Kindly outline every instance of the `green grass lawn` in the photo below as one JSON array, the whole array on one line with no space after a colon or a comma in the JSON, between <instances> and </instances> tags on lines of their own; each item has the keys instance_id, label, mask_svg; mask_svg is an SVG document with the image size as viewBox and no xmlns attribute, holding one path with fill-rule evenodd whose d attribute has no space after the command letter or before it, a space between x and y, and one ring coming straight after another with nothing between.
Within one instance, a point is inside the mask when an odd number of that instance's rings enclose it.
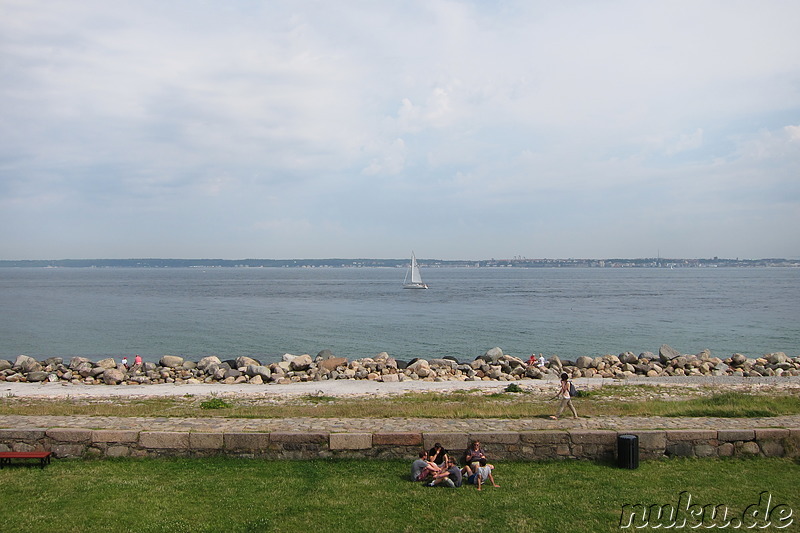
<instances>
[{"instance_id":1,"label":"green grass lawn","mask_svg":"<svg viewBox=\"0 0 800 533\"><path fill-rule=\"evenodd\" d=\"M263 532L409 532L424 531L459 532L596 532L619 531L623 504L678 504L679 494L686 490L699 505L724 505L737 517L749 506L757 503L763 490L771 494L773 507L781 503L794 511L794 523L785 529L755 529L766 531L800 531L799 462L787 459L678 459L645 462L636 470L622 470L612 465L573 461L537 463L496 462L497 489L487 485L480 493L472 486L455 489L429 488L406 480L411 462L367 460L271 461L218 458L192 459L57 460L44 470L34 467L12 467L0 471L0 531L10 532Z\"/></svg>"},{"instance_id":2,"label":"green grass lawn","mask_svg":"<svg viewBox=\"0 0 800 533\"><path fill-rule=\"evenodd\" d=\"M558 405L550 399L553 391L488 393L472 390L447 392L410 393L388 397L341 397L309 395L278 401L266 395L262 398L191 396L154 398L78 399L74 398L40 399L9 397L0 398L0 414L19 415L50 415L208 417L239 418L278 418L301 417L330 418L383 418L387 417L436 418L520 418L544 417L553 414ZM586 396L574 399L580 416L763 417L800 414L800 389L737 391L703 388L657 387L646 385L607 386L589 391Z\"/></svg>"}]
</instances>

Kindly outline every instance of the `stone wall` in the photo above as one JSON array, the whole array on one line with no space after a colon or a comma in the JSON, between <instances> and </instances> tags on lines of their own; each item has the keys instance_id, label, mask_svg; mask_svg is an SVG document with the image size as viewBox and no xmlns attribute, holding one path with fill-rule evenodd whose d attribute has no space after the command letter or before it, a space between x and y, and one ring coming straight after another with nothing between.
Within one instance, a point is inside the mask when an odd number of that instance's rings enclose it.
<instances>
[{"instance_id":1,"label":"stone wall","mask_svg":"<svg viewBox=\"0 0 800 533\"><path fill-rule=\"evenodd\" d=\"M184 456L201 457L224 455L248 458L280 459L357 458L383 458L414 459L419 449L429 449L437 441L450 450L463 451L471 440L480 440L491 460L543 460L574 459L612 461L616 458L617 437L622 434L638 435L640 459L647 460L674 457L718 457L739 456L800 457L800 428L733 429L637 430L629 431L589 430L476 433L369 433L283 432L262 433L250 432L174 432L53 428L35 429L0 429L0 451L52 451L57 458L100 457L141 457Z\"/></svg>"}]
</instances>

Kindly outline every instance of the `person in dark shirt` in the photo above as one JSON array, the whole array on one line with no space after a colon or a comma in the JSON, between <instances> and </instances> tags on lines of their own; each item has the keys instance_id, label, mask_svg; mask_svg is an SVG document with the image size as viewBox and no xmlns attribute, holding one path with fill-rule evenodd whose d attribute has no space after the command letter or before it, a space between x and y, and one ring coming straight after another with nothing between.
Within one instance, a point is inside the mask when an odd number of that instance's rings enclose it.
<instances>
[{"instance_id":1,"label":"person in dark shirt","mask_svg":"<svg viewBox=\"0 0 800 533\"><path fill-rule=\"evenodd\" d=\"M441 444L437 442L428 452L428 460L436 464L441 466L445 466L448 458L448 454L447 450L443 448Z\"/></svg>"},{"instance_id":2,"label":"person in dark shirt","mask_svg":"<svg viewBox=\"0 0 800 533\"><path fill-rule=\"evenodd\" d=\"M461 471L455 463L453 459L448 458L446 464L446 469L444 469L439 473L435 475L433 481L432 481L426 485L431 487L440 485L452 488L459 487L462 485L463 480Z\"/></svg>"}]
</instances>

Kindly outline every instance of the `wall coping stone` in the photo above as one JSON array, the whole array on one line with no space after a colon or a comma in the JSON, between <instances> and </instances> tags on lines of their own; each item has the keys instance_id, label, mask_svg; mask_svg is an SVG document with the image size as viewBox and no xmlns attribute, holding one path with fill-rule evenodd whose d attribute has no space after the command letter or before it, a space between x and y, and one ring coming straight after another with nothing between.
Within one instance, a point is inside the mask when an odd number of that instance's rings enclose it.
<instances>
[{"instance_id":1,"label":"wall coping stone","mask_svg":"<svg viewBox=\"0 0 800 533\"><path fill-rule=\"evenodd\" d=\"M15 429L17 428L5 428L0 430L0 440L39 440L44 438L46 434L47 428Z\"/></svg>"},{"instance_id":2,"label":"wall coping stone","mask_svg":"<svg viewBox=\"0 0 800 533\"><path fill-rule=\"evenodd\" d=\"M47 437L59 442L82 443L87 443L91 442L93 430L87 429L61 428L49 428L46 432Z\"/></svg>"},{"instance_id":3,"label":"wall coping stone","mask_svg":"<svg viewBox=\"0 0 800 533\"><path fill-rule=\"evenodd\" d=\"M309 444L327 444L329 440L329 432L273 432L269 434L271 442L276 443Z\"/></svg>"},{"instance_id":4,"label":"wall coping stone","mask_svg":"<svg viewBox=\"0 0 800 533\"><path fill-rule=\"evenodd\" d=\"M756 440L769 439L779 439L786 438L790 436L790 430L785 428L755 428L755 436Z\"/></svg>"},{"instance_id":5,"label":"wall coping stone","mask_svg":"<svg viewBox=\"0 0 800 533\"><path fill-rule=\"evenodd\" d=\"M261 451L267 449L270 444L270 433L237 432L225 432L223 438L225 449L235 451Z\"/></svg>"},{"instance_id":6,"label":"wall coping stone","mask_svg":"<svg viewBox=\"0 0 800 533\"><path fill-rule=\"evenodd\" d=\"M422 446L423 441L421 433L395 432L390 432L386 433L377 433L373 434L373 445L387 445L410 446Z\"/></svg>"},{"instance_id":7,"label":"wall coping stone","mask_svg":"<svg viewBox=\"0 0 800 533\"><path fill-rule=\"evenodd\" d=\"M153 449L189 449L189 432L172 432L150 431L142 431L139 435L139 443L142 448Z\"/></svg>"},{"instance_id":8,"label":"wall coping stone","mask_svg":"<svg viewBox=\"0 0 800 533\"><path fill-rule=\"evenodd\" d=\"M654 450L664 449L667 441L666 436L666 430L636 430L624 433L620 432L619 434L632 434L638 436L639 446L641 449Z\"/></svg>"},{"instance_id":9,"label":"wall coping stone","mask_svg":"<svg viewBox=\"0 0 800 533\"><path fill-rule=\"evenodd\" d=\"M570 430L568 433L573 444L603 444L607 445L616 443L618 432L611 430Z\"/></svg>"},{"instance_id":10,"label":"wall coping stone","mask_svg":"<svg viewBox=\"0 0 800 533\"><path fill-rule=\"evenodd\" d=\"M198 449L207 450L211 449L216 450L220 450L224 448L224 434L217 432L189 432L189 445L190 449Z\"/></svg>"},{"instance_id":11,"label":"wall coping stone","mask_svg":"<svg viewBox=\"0 0 800 533\"><path fill-rule=\"evenodd\" d=\"M467 448L470 441L468 435L464 433L450 432L423 432L423 447L427 450L433 447L436 442L439 442L445 449L459 453Z\"/></svg>"},{"instance_id":12,"label":"wall coping stone","mask_svg":"<svg viewBox=\"0 0 800 533\"><path fill-rule=\"evenodd\" d=\"M373 438L372 433L330 433L329 450L351 450L368 449L372 448L373 442Z\"/></svg>"},{"instance_id":13,"label":"wall coping stone","mask_svg":"<svg viewBox=\"0 0 800 533\"><path fill-rule=\"evenodd\" d=\"M536 444L568 444L570 440L570 434L566 431L561 430L557 431L535 431L519 432L520 439L523 443Z\"/></svg>"},{"instance_id":14,"label":"wall coping stone","mask_svg":"<svg viewBox=\"0 0 800 533\"><path fill-rule=\"evenodd\" d=\"M134 443L138 441L139 431L137 430L93 430L91 436L91 443Z\"/></svg>"},{"instance_id":15,"label":"wall coping stone","mask_svg":"<svg viewBox=\"0 0 800 533\"><path fill-rule=\"evenodd\" d=\"M718 429L718 439L725 442L746 441L751 441L755 439L755 430L751 429Z\"/></svg>"},{"instance_id":16,"label":"wall coping stone","mask_svg":"<svg viewBox=\"0 0 800 533\"><path fill-rule=\"evenodd\" d=\"M514 444L520 441L520 432L497 432L493 433L485 432L469 433L469 441L471 442L477 440L484 444L491 444L495 443L504 444Z\"/></svg>"},{"instance_id":17,"label":"wall coping stone","mask_svg":"<svg viewBox=\"0 0 800 533\"><path fill-rule=\"evenodd\" d=\"M666 437L668 442L689 441L708 441L717 439L717 430L693 429L681 429L679 430L666 430Z\"/></svg>"}]
</instances>

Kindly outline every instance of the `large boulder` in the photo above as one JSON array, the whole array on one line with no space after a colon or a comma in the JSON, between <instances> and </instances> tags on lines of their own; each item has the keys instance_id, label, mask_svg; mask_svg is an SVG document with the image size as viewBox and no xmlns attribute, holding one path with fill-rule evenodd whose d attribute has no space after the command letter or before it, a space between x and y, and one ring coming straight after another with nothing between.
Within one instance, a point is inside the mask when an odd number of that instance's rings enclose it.
<instances>
[{"instance_id":1,"label":"large boulder","mask_svg":"<svg viewBox=\"0 0 800 533\"><path fill-rule=\"evenodd\" d=\"M676 350L668 345L664 344L659 349L659 358L662 363L667 363L680 356L682 354Z\"/></svg>"},{"instance_id":2,"label":"large boulder","mask_svg":"<svg viewBox=\"0 0 800 533\"><path fill-rule=\"evenodd\" d=\"M27 374L27 381L32 382L40 382L44 381L48 379L48 373L43 371L32 371Z\"/></svg>"},{"instance_id":3,"label":"large boulder","mask_svg":"<svg viewBox=\"0 0 800 533\"><path fill-rule=\"evenodd\" d=\"M104 358L106 359L99 360L96 364L97 367L100 367L105 369L109 369L116 368L116 363L114 359L112 358Z\"/></svg>"},{"instance_id":4,"label":"large boulder","mask_svg":"<svg viewBox=\"0 0 800 533\"><path fill-rule=\"evenodd\" d=\"M12 368L13 366L11 362L7 360L4 360L0 359L0 372Z\"/></svg>"},{"instance_id":5,"label":"large boulder","mask_svg":"<svg viewBox=\"0 0 800 533\"><path fill-rule=\"evenodd\" d=\"M245 356L241 356L236 358L236 368L240 368L245 367L252 365L259 366L261 365L260 361L250 357Z\"/></svg>"},{"instance_id":6,"label":"large boulder","mask_svg":"<svg viewBox=\"0 0 800 533\"><path fill-rule=\"evenodd\" d=\"M765 359L771 364L777 364L786 363L789 359L784 352L777 352L776 353L772 353L765 356Z\"/></svg>"},{"instance_id":7,"label":"large boulder","mask_svg":"<svg viewBox=\"0 0 800 533\"><path fill-rule=\"evenodd\" d=\"M103 373L103 380L105 384L110 385L116 385L125 380L125 373L117 368L108 368Z\"/></svg>"},{"instance_id":8,"label":"large boulder","mask_svg":"<svg viewBox=\"0 0 800 533\"><path fill-rule=\"evenodd\" d=\"M160 359L159 363L162 367L173 368L178 368L182 366L185 360L182 357L169 355L165 355Z\"/></svg>"},{"instance_id":9,"label":"large boulder","mask_svg":"<svg viewBox=\"0 0 800 533\"><path fill-rule=\"evenodd\" d=\"M581 356L577 358L575 365L578 368L582 369L586 369L590 367L594 361L593 358L586 356Z\"/></svg>"},{"instance_id":10,"label":"large boulder","mask_svg":"<svg viewBox=\"0 0 800 533\"><path fill-rule=\"evenodd\" d=\"M253 377L260 376L264 380L268 380L271 375L271 371L267 366L259 365L247 365L245 374L249 377Z\"/></svg>"},{"instance_id":11,"label":"large boulder","mask_svg":"<svg viewBox=\"0 0 800 533\"><path fill-rule=\"evenodd\" d=\"M496 347L487 351L481 358L488 363L493 364L498 362L503 355L502 348Z\"/></svg>"},{"instance_id":12,"label":"large boulder","mask_svg":"<svg viewBox=\"0 0 800 533\"><path fill-rule=\"evenodd\" d=\"M330 349L324 349L317 353L317 360L323 360L328 359L336 357L335 356Z\"/></svg>"},{"instance_id":13,"label":"large boulder","mask_svg":"<svg viewBox=\"0 0 800 533\"><path fill-rule=\"evenodd\" d=\"M731 362L733 366L740 366L744 365L747 361L747 357L745 355L738 353L734 353L731 358Z\"/></svg>"},{"instance_id":14,"label":"large boulder","mask_svg":"<svg viewBox=\"0 0 800 533\"><path fill-rule=\"evenodd\" d=\"M40 364L33 358L26 355L19 355L16 359L13 367L19 371L25 373L39 371L43 370Z\"/></svg>"},{"instance_id":15,"label":"large boulder","mask_svg":"<svg viewBox=\"0 0 800 533\"><path fill-rule=\"evenodd\" d=\"M291 370L296 371L303 371L309 369L313 363L311 356L307 354L303 354L294 358L289 362Z\"/></svg>"},{"instance_id":16,"label":"large boulder","mask_svg":"<svg viewBox=\"0 0 800 533\"><path fill-rule=\"evenodd\" d=\"M70 358L70 362L68 366L71 370L75 370L82 364L86 363L90 363L91 365L91 361L87 358L83 357L76 357L78 356Z\"/></svg>"},{"instance_id":17,"label":"large boulder","mask_svg":"<svg viewBox=\"0 0 800 533\"><path fill-rule=\"evenodd\" d=\"M197 368L201 370L206 370L209 366L214 365L221 365L221 360L216 356L207 356L200 359L197 364Z\"/></svg>"},{"instance_id":18,"label":"large boulder","mask_svg":"<svg viewBox=\"0 0 800 533\"><path fill-rule=\"evenodd\" d=\"M341 366L348 366L348 359L343 357L330 357L332 358L323 359L317 363L318 367L323 370L329 372L334 370Z\"/></svg>"}]
</instances>

